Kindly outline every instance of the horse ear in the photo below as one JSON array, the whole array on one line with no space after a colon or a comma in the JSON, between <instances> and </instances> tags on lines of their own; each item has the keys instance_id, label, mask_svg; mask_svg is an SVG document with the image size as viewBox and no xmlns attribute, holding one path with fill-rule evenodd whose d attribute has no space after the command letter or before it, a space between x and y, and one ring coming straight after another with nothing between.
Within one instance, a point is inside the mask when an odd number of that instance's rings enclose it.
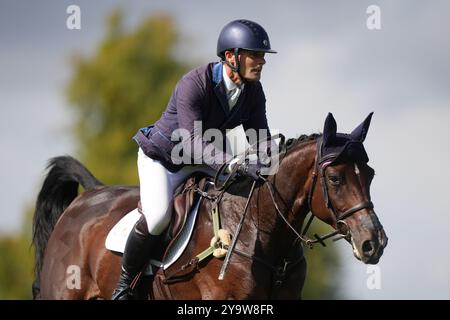
<instances>
[{"instance_id":1,"label":"horse ear","mask_svg":"<svg viewBox=\"0 0 450 320\"><path fill-rule=\"evenodd\" d=\"M362 142L365 140L371 121L371 120L373 113L372 111L366 118L359 126L354 129L350 135L353 140L356 140Z\"/></svg>"},{"instance_id":2,"label":"horse ear","mask_svg":"<svg viewBox=\"0 0 450 320\"><path fill-rule=\"evenodd\" d=\"M323 143L324 145L328 145L332 140L335 136L337 131L337 127L336 122L332 114L333 113L328 113L328 114L325 121L323 133Z\"/></svg>"}]
</instances>

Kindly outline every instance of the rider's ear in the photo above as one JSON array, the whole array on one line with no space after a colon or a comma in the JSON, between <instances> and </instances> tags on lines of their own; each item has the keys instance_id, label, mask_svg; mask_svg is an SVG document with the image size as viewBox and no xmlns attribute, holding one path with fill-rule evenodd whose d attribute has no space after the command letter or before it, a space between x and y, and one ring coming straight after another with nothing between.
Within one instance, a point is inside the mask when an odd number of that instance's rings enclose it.
<instances>
[{"instance_id":1,"label":"rider's ear","mask_svg":"<svg viewBox=\"0 0 450 320\"><path fill-rule=\"evenodd\" d=\"M354 129L350 135L352 139L352 140L356 140L362 142L365 140L370 124L373 113L372 111L363 122L358 127Z\"/></svg>"},{"instance_id":2,"label":"rider's ear","mask_svg":"<svg viewBox=\"0 0 450 320\"><path fill-rule=\"evenodd\" d=\"M323 142L324 146L328 145L332 141L335 136L337 131L337 127L336 122L332 114L333 113L328 113L327 117L325 121L323 133Z\"/></svg>"}]
</instances>

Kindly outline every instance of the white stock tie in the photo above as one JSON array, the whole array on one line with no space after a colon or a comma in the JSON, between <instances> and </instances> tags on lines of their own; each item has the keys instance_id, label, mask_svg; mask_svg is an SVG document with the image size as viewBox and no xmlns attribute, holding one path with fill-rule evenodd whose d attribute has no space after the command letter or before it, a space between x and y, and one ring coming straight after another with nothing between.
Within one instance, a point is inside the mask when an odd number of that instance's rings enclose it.
<instances>
[{"instance_id":1,"label":"white stock tie","mask_svg":"<svg viewBox=\"0 0 450 320\"><path fill-rule=\"evenodd\" d=\"M228 93L228 102L230 110L235 106L237 102L239 97L242 90L239 88L237 87L233 89Z\"/></svg>"}]
</instances>

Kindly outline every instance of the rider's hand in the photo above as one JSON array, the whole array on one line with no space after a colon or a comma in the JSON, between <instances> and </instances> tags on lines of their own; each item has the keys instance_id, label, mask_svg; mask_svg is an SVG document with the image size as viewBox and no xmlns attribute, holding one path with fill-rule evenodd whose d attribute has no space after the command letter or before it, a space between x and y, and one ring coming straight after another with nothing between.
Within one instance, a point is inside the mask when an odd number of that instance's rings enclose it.
<instances>
[{"instance_id":1,"label":"rider's hand","mask_svg":"<svg viewBox=\"0 0 450 320\"><path fill-rule=\"evenodd\" d=\"M239 162L240 159L238 158L234 158L234 159L230 161L230 162L227 166L224 171L225 174L229 174L234 170L235 166L239 166L238 162Z\"/></svg>"},{"instance_id":2,"label":"rider's hand","mask_svg":"<svg viewBox=\"0 0 450 320\"><path fill-rule=\"evenodd\" d=\"M259 161L255 163L247 163L247 162L240 164L238 169L237 171L240 175L245 176L251 177L253 180L257 181L262 177L260 176L261 170L261 169L264 167Z\"/></svg>"}]
</instances>

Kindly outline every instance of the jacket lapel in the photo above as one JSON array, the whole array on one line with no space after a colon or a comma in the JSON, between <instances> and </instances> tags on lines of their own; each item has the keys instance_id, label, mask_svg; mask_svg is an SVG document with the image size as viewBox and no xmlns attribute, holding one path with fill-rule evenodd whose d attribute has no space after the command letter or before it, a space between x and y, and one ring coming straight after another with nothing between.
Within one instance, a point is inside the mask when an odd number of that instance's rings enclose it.
<instances>
[{"instance_id":1,"label":"jacket lapel","mask_svg":"<svg viewBox=\"0 0 450 320\"><path fill-rule=\"evenodd\" d=\"M246 87L249 85L246 85L242 91L240 95L236 104L231 111L231 115L230 116L231 118L238 113L240 109L241 109L247 93Z\"/></svg>"},{"instance_id":2,"label":"jacket lapel","mask_svg":"<svg viewBox=\"0 0 450 320\"><path fill-rule=\"evenodd\" d=\"M224 86L223 77L223 67L221 62L217 63L213 66L213 74L214 92L216 95L226 115L226 117L228 117L230 113L229 108L228 101L226 97L225 84Z\"/></svg>"},{"instance_id":3,"label":"jacket lapel","mask_svg":"<svg viewBox=\"0 0 450 320\"><path fill-rule=\"evenodd\" d=\"M228 101L226 97L226 92L225 85L223 79L223 68L222 63L218 62L213 67L213 75L214 91L217 97L220 102L222 108L226 115L224 123L221 125L221 129L227 128L230 124L234 122L235 118L239 115L242 108L245 108L244 103L248 90L248 83L244 88L240 95L236 104L230 112Z\"/></svg>"},{"instance_id":4,"label":"jacket lapel","mask_svg":"<svg viewBox=\"0 0 450 320\"><path fill-rule=\"evenodd\" d=\"M228 116L225 122L222 126L224 128L226 128L230 123L234 122L235 118L240 114L241 109L245 107L244 105L245 97L247 93L247 91L245 87L244 86L244 90L241 93L236 104L228 115Z\"/></svg>"}]
</instances>

